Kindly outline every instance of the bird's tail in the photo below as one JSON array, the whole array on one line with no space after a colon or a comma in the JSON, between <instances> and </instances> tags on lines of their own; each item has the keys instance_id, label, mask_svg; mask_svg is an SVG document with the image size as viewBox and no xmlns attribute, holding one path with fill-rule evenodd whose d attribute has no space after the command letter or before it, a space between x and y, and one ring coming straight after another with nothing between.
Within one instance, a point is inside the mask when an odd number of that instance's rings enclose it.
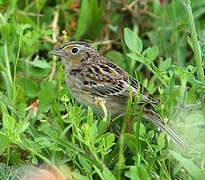
<instances>
[{"instance_id":1,"label":"bird's tail","mask_svg":"<svg viewBox=\"0 0 205 180\"><path fill-rule=\"evenodd\" d=\"M149 112L146 112L146 110L143 114L143 117L146 119L150 120L151 122L162 130L165 131L168 136L178 145L184 148L186 147L186 144L178 134L172 129L167 125L166 126L162 120L161 116L156 112L154 111L150 112L150 109Z\"/></svg>"}]
</instances>

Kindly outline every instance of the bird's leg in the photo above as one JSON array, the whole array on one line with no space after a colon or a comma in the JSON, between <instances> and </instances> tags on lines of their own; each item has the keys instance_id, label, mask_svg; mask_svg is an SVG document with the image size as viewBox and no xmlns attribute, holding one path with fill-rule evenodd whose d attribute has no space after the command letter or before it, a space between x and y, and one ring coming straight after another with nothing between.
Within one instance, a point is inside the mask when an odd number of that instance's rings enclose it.
<instances>
[{"instance_id":1,"label":"bird's leg","mask_svg":"<svg viewBox=\"0 0 205 180\"><path fill-rule=\"evenodd\" d=\"M119 118L125 115L123 114L125 113L122 113L118 115L113 119L111 120L111 124Z\"/></svg>"}]
</instances>

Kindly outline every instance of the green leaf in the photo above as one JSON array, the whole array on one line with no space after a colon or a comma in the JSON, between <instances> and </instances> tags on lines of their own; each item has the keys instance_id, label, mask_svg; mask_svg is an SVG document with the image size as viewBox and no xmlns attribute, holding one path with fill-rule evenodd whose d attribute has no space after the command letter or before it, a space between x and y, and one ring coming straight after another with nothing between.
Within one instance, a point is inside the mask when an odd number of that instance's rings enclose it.
<instances>
[{"instance_id":1,"label":"green leaf","mask_svg":"<svg viewBox=\"0 0 205 180\"><path fill-rule=\"evenodd\" d=\"M151 64L153 69L154 69L155 72L159 72L159 70L154 64L153 62L152 64Z\"/></svg>"},{"instance_id":2,"label":"green leaf","mask_svg":"<svg viewBox=\"0 0 205 180\"><path fill-rule=\"evenodd\" d=\"M38 137L34 139L34 142L39 145L40 148L47 148L51 147L52 144L51 143L48 138L44 137Z\"/></svg>"},{"instance_id":3,"label":"green leaf","mask_svg":"<svg viewBox=\"0 0 205 180\"><path fill-rule=\"evenodd\" d=\"M158 75L156 74L154 75L153 75L149 82L148 87L149 88L147 88L150 93L153 94L154 94L155 90L156 92L157 87L155 83L156 81L157 78L158 80Z\"/></svg>"},{"instance_id":4,"label":"green leaf","mask_svg":"<svg viewBox=\"0 0 205 180\"><path fill-rule=\"evenodd\" d=\"M0 146L0 154L2 154L5 150L9 142L9 139L7 135L2 132L0 132L0 143L1 141Z\"/></svg>"},{"instance_id":5,"label":"green leaf","mask_svg":"<svg viewBox=\"0 0 205 180\"><path fill-rule=\"evenodd\" d=\"M111 50L109 51L105 54L105 58L106 57L110 60L118 65L123 68L126 68L125 59L123 56L123 54L115 50Z\"/></svg>"},{"instance_id":6,"label":"green leaf","mask_svg":"<svg viewBox=\"0 0 205 180\"><path fill-rule=\"evenodd\" d=\"M84 176L82 175L78 172L77 171L77 170L73 172L72 175L74 178L74 179L79 180L90 180L88 176Z\"/></svg>"},{"instance_id":7,"label":"green leaf","mask_svg":"<svg viewBox=\"0 0 205 180\"><path fill-rule=\"evenodd\" d=\"M20 77L17 81L17 82L24 90L27 96L31 97L35 97L38 96L38 87L36 82L30 79L24 78L25 77Z\"/></svg>"},{"instance_id":8,"label":"green leaf","mask_svg":"<svg viewBox=\"0 0 205 180\"><path fill-rule=\"evenodd\" d=\"M29 15L28 17L26 14L19 14L18 17L18 21L22 23L23 24L31 25L33 28L36 28L36 25L34 21L32 21L32 20ZM31 32L29 32L26 36L25 35L25 40L27 39L30 41L28 42L27 40L27 43L32 43L30 42L34 41L35 37L37 34L36 33L38 32L34 32L32 33L36 35L28 38L28 37L26 37L27 36L28 36L28 34L30 35Z\"/></svg>"},{"instance_id":9,"label":"green leaf","mask_svg":"<svg viewBox=\"0 0 205 180\"><path fill-rule=\"evenodd\" d=\"M100 32L103 25L101 20L100 9L100 3L98 3L98 0L89 0L89 32L88 32L93 38L94 39L98 38Z\"/></svg>"},{"instance_id":10,"label":"green leaf","mask_svg":"<svg viewBox=\"0 0 205 180\"><path fill-rule=\"evenodd\" d=\"M74 37L75 39L79 39L86 31L88 22L88 0L83 0L82 2L79 16L78 21L77 29Z\"/></svg>"},{"instance_id":11,"label":"green leaf","mask_svg":"<svg viewBox=\"0 0 205 180\"><path fill-rule=\"evenodd\" d=\"M16 103L17 105L21 104L26 101L25 97L25 93L24 89L20 86L18 86L16 92L17 90L16 95Z\"/></svg>"},{"instance_id":12,"label":"green leaf","mask_svg":"<svg viewBox=\"0 0 205 180\"><path fill-rule=\"evenodd\" d=\"M50 65L45 61L40 60L36 59L32 62L32 65L39 68L46 69L50 68Z\"/></svg>"},{"instance_id":13,"label":"green leaf","mask_svg":"<svg viewBox=\"0 0 205 180\"><path fill-rule=\"evenodd\" d=\"M146 131L145 127L141 122L140 124L139 131L139 135L143 137L145 137L146 133ZM133 125L134 132L136 133L138 127L137 126L138 123L136 122L134 122Z\"/></svg>"},{"instance_id":14,"label":"green leaf","mask_svg":"<svg viewBox=\"0 0 205 180\"><path fill-rule=\"evenodd\" d=\"M104 180L103 174L101 173L100 169L95 166L93 166L95 170L101 179L102 180Z\"/></svg>"},{"instance_id":15,"label":"green leaf","mask_svg":"<svg viewBox=\"0 0 205 180\"><path fill-rule=\"evenodd\" d=\"M182 156L173 151L171 151L172 156L174 156L174 158L178 160L183 166L196 180L200 180L204 179L205 175L205 173L201 171L200 170L193 162L193 161L190 160L182 157Z\"/></svg>"},{"instance_id":16,"label":"green leaf","mask_svg":"<svg viewBox=\"0 0 205 180\"><path fill-rule=\"evenodd\" d=\"M45 77L49 74L50 70L49 69L41 68L29 65L27 69L26 69L28 74L33 76L35 77L42 78L40 77Z\"/></svg>"},{"instance_id":17,"label":"green leaf","mask_svg":"<svg viewBox=\"0 0 205 180\"><path fill-rule=\"evenodd\" d=\"M87 120L88 123L90 127L92 126L93 122L93 112L91 108L89 107L88 106Z\"/></svg>"},{"instance_id":18,"label":"green leaf","mask_svg":"<svg viewBox=\"0 0 205 180\"><path fill-rule=\"evenodd\" d=\"M98 136L101 137L99 136L103 135L103 133L108 129L106 128L110 125L111 117L111 113L109 113L107 117L107 120L106 121L102 120L99 121L98 126Z\"/></svg>"},{"instance_id":19,"label":"green leaf","mask_svg":"<svg viewBox=\"0 0 205 180\"><path fill-rule=\"evenodd\" d=\"M7 11L6 15L8 15L5 17L9 18L10 16L10 14L11 16L16 8L17 0L11 0L13 1L9 1L9 5L7 7Z\"/></svg>"},{"instance_id":20,"label":"green leaf","mask_svg":"<svg viewBox=\"0 0 205 180\"><path fill-rule=\"evenodd\" d=\"M167 58L166 60L162 61L161 62L159 66L159 71L165 71L170 67L171 63L171 58Z\"/></svg>"},{"instance_id":21,"label":"green leaf","mask_svg":"<svg viewBox=\"0 0 205 180\"><path fill-rule=\"evenodd\" d=\"M169 87L169 94L171 94L173 92L175 84L175 72L173 72L173 73L170 80Z\"/></svg>"},{"instance_id":22,"label":"green leaf","mask_svg":"<svg viewBox=\"0 0 205 180\"><path fill-rule=\"evenodd\" d=\"M55 89L57 86L57 81L55 80L50 81L44 80L42 80L40 84L40 87L43 91L43 89L50 88Z\"/></svg>"},{"instance_id":23,"label":"green leaf","mask_svg":"<svg viewBox=\"0 0 205 180\"><path fill-rule=\"evenodd\" d=\"M12 132L15 126L16 122L16 121L13 117L8 114L4 113L3 116L2 120L3 124L3 128L6 129L7 129Z\"/></svg>"},{"instance_id":24,"label":"green leaf","mask_svg":"<svg viewBox=\"0 0 205 180\"><path fill-rule=\"evenodd\" d=\"M148 48L145 50L146 52L148 62L150 63L154 62L152 61L155 60L159 53L159 49L158 46L155 46L151 48Z\"/></svg>"},{"instance_id":25,"label":"green leaf","mask_svg":"<svg viewBox=\"0 0 205 180\"><path fill-rule=\"evenodd\" d=\"M3 41L7 41L8 38L11 31L11 27L7 22L5 25L1 25L1 29L0 27L2 39Z\"/></svg>"},{"instance_id":26,"label":"green leaf","mask_svg":"<svg viewBox=\"0 0 205 180\"><path fill-rule=\"evenodd\" d=\"M146 131L145 127L141 122L140 124L139 135L141 136L145 136L146 135ZM136 124L137 126L137 123Z\"/></svg>"},{"instance_id":27,"label":"green leaf","mask_svg":"<svg viewBox=\"0 0 205 180\"><path fill-rule=\"evenodd\" d=\"M113 143L115 139L115 138L114 134L110 133L106 133L108 134L106 138L106 141L107 145L111 146Z\"/></svg>"},{"instance_id":28,"label":"green leaf","mask_svg":"<svg viewBox=\"0 0 205 180\"><path fill-rule=\"evenodd\" d=\"M109 169L105 167L103 169L103 175L105 180L116 180L116 179Z\"/></svg>"},{"instance_id":29,"label":"green leaf","mask_svg":"<svg viewBox=\"0 0 205 180\"><path fill-rule=\"evenodd\" d=\"M85 171L89 174L93 171L92 170L91 166L89 162L86 158L81 155L79 155L78 158L80 162L80 163Z\"/></svg>"},{"instance_id":30,"label":"green leaf","mask_svg":"<svg viewBox=\"0 0 205 180\"><path fill-rule=\"evenodd\" d=\"M157 142L159 146L158 146L161 150L165 145L164 141L165 133L163 132L161 132L157 139Z\"/></svg>"},{"instance_id":31,"label":"green leaf","mask_svg":"<svg viewBox=\"0 0 205 180\"><path fill-rule=\"evenodd\" d=\"M140 180L150 180L150 178L144 166L140 165L138 167L138 173L137 173L140 178Z\"/></svg>"},{"instance_id":32,"label":"green leaf","mask_svg":"<svg viewBox=\"0 0 205 180\"><path fill-rule=\"evenodd\" d=\"M36 5L38 10L41 10L46 2L48 0L42 0L40 1L36 1Z\"/></svg>"},{"instance_id":33,"label":"green leaf","mask_svg":"<svg viewBox=\"0 0 205 180\"><path fill-rule=\"evenodd\" d=\"M130 171L126 173L126 176L130 178L132 180L150 180L150 177L146 170L144 166L140 165L136 166L138 167L134 166L130 166Z\"/></svg>"},{"instance_id":34,"label":"green leaf","mask_svg":"<svg viewBox=\"0 0 205 180\"><path fill-rule=\"evenodd\" d=\"M0 114L7 113L8 113L8 111L5 104L4 103L0 101ZM0 97L0 99L1 99L1 98Z\"/></svg>"},{"instance_id":35,"label":"green leaf","mask_svg":"<svg viewBox=\"0 0 205 180\"><path fill-rule=\"evenodd\" d=\"M122 63L122 62L124 59L122 53L119 52L115 50L111 50L107 52L105 56L111 60L117 62Z\"/></svg>"},{"instance_id":36,"label":"green leaf","mask_svg":"<svg viewBox=\"0 0 205 180\"><path fill-rule=\"evenodd\" d=\"M41 92L40 90L39 99L39 103L38 107L41 112L42 112L49 107L49 105L53 103L55 98L55 95L53 90L51 89L53 88L47 88L43 89Z\"/></svg>"},{"instance_id":37,"label":"green leaf","mask_svg":"<svg viewBox=\"0 0 205 180\"><path fill-rule=\"evenodd\" d=\"M138 55L132 52L130 53L125 54L132 59L133 59L141 63L145 64L145 58Z\"/></svg>"},{"instance_id":38,"label":"green leaf","mask_svg":"<svg viewBox=\"0 0 205 180\"><path fill-rule=\"evenodd\" d=\"M140 179L137 175L136 173L133 173L129 171L125 173L125 176L132 180L140 180Z\"/></svg>"},{"instance_id":39,"label":"green leaf","mask_svg":"<svg viewBox=\"0 0 205 180\"><path fill-rule=\"evenodd\" d=\"M121 134L123 138L124 142L126 142L126 143L132 152L135 154L139 152L139 148L141 148L137 146L137 140L136 136L131 134L124 133L122 134Z\"/></svg>"},{"instance_id":40,"label":"green leaf","mask_svg":"<svg viewBox=\"0 0 205 180\"><path fill-rule=\"evenodd\" d=\"M38 160L34 155L31 161L33 163L31 164L38 165Z\"/></svg>"},{"instance_id":41,"label":"green leaf","mask_svg":"<svg viewBox=\"0 0 205 180\"><path fill-rule=\"evenodd\" d=\"M101 135L101 139L104 139L105 141L105 148L107 149L111 148L114 144L115 138L114 134L113 134L109 132L107 133L102 136Z\"/></svg>"},{"instance_id":42,"label":"green leaf","mask_svg":"<svg viewBox=\"0 0 205 180\"><path fill-rule=\"evenodd\" d=\"M130 50L138 54L140 54L142 50L143 46L141 39L138 36L138 35L128 28L125 28L124 31L124 39L126 44Z\"/></svg>"},{"instance_id":43,"label":"green leaf","mask_svg":"<svg viewBox=\"0 0 205 180\"><path fill-rule=\"evenodd\" d=\"M147 139L152 139L152 138L154 135L154 130L150 130L147 134Z\"/></svg>"},{"instance_id":44,"label":"green leaf","mask_svg":"<svg viewBox=\"0 0 205 180\"><path fill-rule=\"evenodd\" d=\"M19 136L21 132L22 133L29 127L30 123L28 122L25 123L24 121L21 121L16 124L17 133Z\"/></svg>"},{"instance_id":45,"label":"green leaf","mask_svg":"<svg viewBox=\"0 0 205 180\"><path fill-rule=\"evenodd\" d=\"M91 24L91 28L92 26L92 25L96 25L98 24L100 19L99 18L98 4L98 0L89 0L89 21Z\"/></svg>"}]
</instances>

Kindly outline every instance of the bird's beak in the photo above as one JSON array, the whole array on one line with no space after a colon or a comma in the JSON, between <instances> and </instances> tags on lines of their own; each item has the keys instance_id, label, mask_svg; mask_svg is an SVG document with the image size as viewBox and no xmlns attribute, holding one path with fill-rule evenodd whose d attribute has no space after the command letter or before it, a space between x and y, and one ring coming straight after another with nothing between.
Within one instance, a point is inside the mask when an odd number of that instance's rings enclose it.
<instances>
[{"instance_id":1,"label":"bird's beak","mask_svg":"<svg viewBox=\"0 0 205 180\"><path fill-rule=\"evenodd\" d=\"M63 51L63 49L58 47L58 48L55 49L48 52L50 54L62 57L66 57L66 53L64 49Z\"/></svg>"}]
</instances>

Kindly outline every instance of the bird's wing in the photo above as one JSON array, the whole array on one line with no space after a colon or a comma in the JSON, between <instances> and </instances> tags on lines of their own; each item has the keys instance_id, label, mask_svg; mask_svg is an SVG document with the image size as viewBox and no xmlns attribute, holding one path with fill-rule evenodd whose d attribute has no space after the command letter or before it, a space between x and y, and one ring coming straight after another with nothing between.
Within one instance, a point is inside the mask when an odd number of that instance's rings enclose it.
<instances>
[{"instance_id":1,"label":"bird's wing","mask_svg":"<svg viewBox=\"0 0 205 180\"><path fill-rule=\"evenodd\" d=\"M134 99L138 93L138 85L137 80L130 76L122 69L117 66L116 65L109 62L110 63L95 65L97 64L91 64L88 66L84 67L83 72L82 70L79 74L79 78L81 78L81 86L80 86L82 91L88 94L90 94L96 97L107 98L111 101L119 103L123 103L126 104L130 96L130 90ZM148 92L148 90L144 88L140 103L144 103L151 99L152 95ZM151 102L156 104L155 101ZM142 88L139 89L142 90Z\"/></svg>"},{"instance_id":2,"label":"bird's wing","mask_svg":"<svg viewBox=\"0 0 205 180\"><path fill-rule=\"evenodd\" d=\"M99 97L107 99L108 97L111 101L116 102L123 103L127 103L127 101L129 96L129 92L126 87L126 82L124 82L124 80L118 77L118 78L108 73L94 73L89 67L87 73L85 70L84 74L81 74L82 82L81 89L87 93L92 95L96 97Z\"/></svg>"},{"instance_id":3,"label":"bird's wing","mask_svg":"<svg viewBox=\"0 0 205 180\"><path fill-rule=\"evenodd\" d=\"M141 97L140 103L143 104L150 100L150 103L158 104L157 100L152 100L152 96L148 91L147 89L139 87L140 86L137 81L136 79L129 75L122 69L116 65L108 61L105 61L105 63L98 63L88 64L84 66L80 69L74 69L69 72L77 76L78 76L79 82L82 84L78 87L80 87L82 91L86 93L96 97L107 98L111 101L119 103L124 103L126 104L130 96L131 93L134 99L139 94ZM137 91L140 90L140 92Z\"/></svg>"}]
</instances>

